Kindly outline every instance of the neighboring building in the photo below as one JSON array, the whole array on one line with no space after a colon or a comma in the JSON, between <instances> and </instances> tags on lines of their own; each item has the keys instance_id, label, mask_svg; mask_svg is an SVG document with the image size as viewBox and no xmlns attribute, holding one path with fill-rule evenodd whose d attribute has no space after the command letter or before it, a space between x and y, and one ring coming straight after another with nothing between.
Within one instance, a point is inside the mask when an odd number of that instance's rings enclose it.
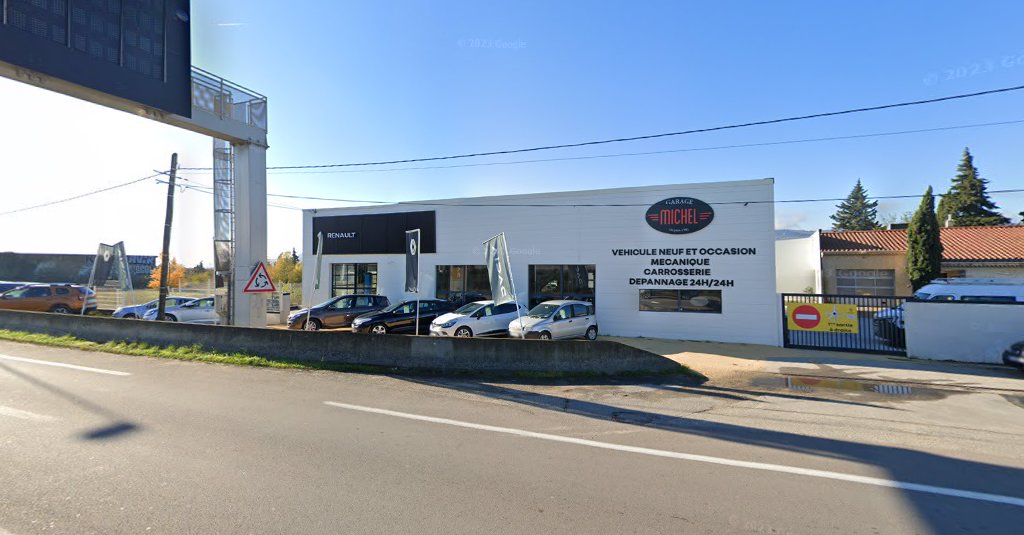
<instances>
[{"instance_id":1,"label":"neighboring building","mask_svg":"<svg viewBox=\"0 0 1024 535\"><path fill-rule=\"evenodd\" d=\"M775 260L773 180L687 184L418 202L386 206L305 210L303 217L303 291L312 303L343 293L374 293L388 296L392 303L417 297L405 291L405 230L421 229L420 298L490 297L483 242L502 232L506 234L513 279L520 303L532 305L545 300L569 298L594 302L602 334L779 345L781 311L775 289ZM317 234L325 236L320 290L313 291Z\"/></svg>"},{"instance_id":2,"label":"neighboring building","mask_svg":"<svg viewBox=\"0 0 1024 535\"><path fill-rule=\"evenodd\" d=\"M776 288L779 293L821 293L821 256L819 231L808 231L781 229L776 231Z\"/></svg>"},{"instance_id":3,"label":"neighboring building","mask_svg":"<svg viewBox=\"0 0 1024 535\"><path fill-rule=\"evenodd\" d=\"M906 271L907 229L888 230L820 232L820 272L822 293L831 294L881 295L910 295L911 287ZM964 227L949 227L940 229L940 238L943 245L942 277L983 278L1024 277L1024 226Z\"/></svg>"},{"instance_id":4,"label":"neighboring building","mask_svg":"<svg viewBox=\"0 0 1024 535\"><path fill-rule=\"evenodd\" d=\"M0 280L48 283L68 283L87 284L96 254L44 254L1 252L0 257ZM132 277L133 287L142 289L149 283L150 275L156 264L156 256L136 256L128 255L128 262Z\"/></svg>"}]
</instances>

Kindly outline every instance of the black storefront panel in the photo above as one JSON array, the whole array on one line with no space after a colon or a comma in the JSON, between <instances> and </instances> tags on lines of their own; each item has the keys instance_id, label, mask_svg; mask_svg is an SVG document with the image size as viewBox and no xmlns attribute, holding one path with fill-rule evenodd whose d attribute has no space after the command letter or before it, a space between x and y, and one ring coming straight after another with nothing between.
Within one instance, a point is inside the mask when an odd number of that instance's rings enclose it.
<instances>
[{"instance_id":1,"label":"black storefront panel","mask_svg":"<svg viewBox=\"0 0 1024 535\"><path fill-rule=\"evenodd\" d=\"M320 232L324 237L323 254L405 254L405 231L419 228L421 232L421 253L436 253L436 217L434 211L381 214L351 215L313 218L313 233L314 251L317 245L316 238Z\"/></svg>"}]
</instances>

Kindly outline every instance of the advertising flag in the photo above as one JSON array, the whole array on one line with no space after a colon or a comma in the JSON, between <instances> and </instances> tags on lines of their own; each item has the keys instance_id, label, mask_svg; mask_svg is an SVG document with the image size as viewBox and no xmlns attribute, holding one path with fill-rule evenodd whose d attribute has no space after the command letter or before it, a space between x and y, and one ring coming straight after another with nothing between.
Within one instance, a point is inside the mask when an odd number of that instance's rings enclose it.
<instances>
[{"instance_id":1,"label":"advertising flag","mask_svg":"<svg viewBox=\"0 0 1024 535\"><path fill-rule=\"evenodd\" d=\"M501 233L485 242L485 255L492 294L495 305L511 302L516 300L511 278L511 271L506 252L507 250L504 233Z\"/></svg>"},{"instance_id":2,"label":"advertising flag","mask_svg":"<svg viewBox=\"0 0 1024 535\"><path fill-rule=\"evenodd\" d=\"M322 261L323 243L323 233L319 232L317 235L316 260L314 279L314 290L318 290L320 287L320 282Z\"/></svg>"},{"instance_id":3,"label":"advertising flag","mask_svg":"<svg viewBox=\"0 0 1024 535\"><path fill-rule=\"evenodd\" d=\"M115 246L100 243L98 249L89 283L89 287L102 286L110 277L111 272L116 265L117 253Z\"/></svg>"},{"instance_id":4,"label":"advertising flag","mask_svg":"<svg viewBox=\"0 0 1024 535\"><path fill-rule=\"evenodd\" d=\"M405 292L418 293L419 256L420 248L420 229L406 231L406 277Z\"/></svg>"}]
</instances>

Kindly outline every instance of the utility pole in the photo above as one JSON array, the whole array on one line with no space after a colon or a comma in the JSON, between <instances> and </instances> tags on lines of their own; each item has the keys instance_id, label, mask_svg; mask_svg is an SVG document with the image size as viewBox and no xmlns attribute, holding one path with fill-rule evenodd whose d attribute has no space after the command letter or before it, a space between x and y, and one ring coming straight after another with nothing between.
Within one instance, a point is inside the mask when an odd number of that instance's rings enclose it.
<instances>
[{"instance_id":1,"label":"utility pole","mask_svg":"<svg viewBox=\"0 0 1024 535\"><path fill-rule=\"evenodd\" d=\"M169 175L165 222L161 255L161 264L157 319L159 322L164 320L168 288L169 251L173 212L176 173L178 162L178 157L177 153L173 153L171 159L171 165Z\"/></svg>"}]
</instances>

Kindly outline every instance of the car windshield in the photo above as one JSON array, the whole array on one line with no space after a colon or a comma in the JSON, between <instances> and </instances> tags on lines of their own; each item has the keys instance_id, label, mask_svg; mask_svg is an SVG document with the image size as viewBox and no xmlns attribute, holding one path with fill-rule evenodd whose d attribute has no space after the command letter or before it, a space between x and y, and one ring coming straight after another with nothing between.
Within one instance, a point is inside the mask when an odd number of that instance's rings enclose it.
<instances>
[{"instance_id":1,"label":"car windshield","mask_svg":"<svg viewBox=\"0 0 1024 535\"><path fill-rule=\"evenodd\" d=\"M469 303L454 311L454 313L464 315L469 315L486 306L485 304L477 303Z\"/></svg>"},{"instance_id":2,"label":"car windshield","mask_svg":"<svg viewBox=\"0 0 1024 535\"><path fill-rule=\"evenodd\" d=\"M549 317L558 309L560 305L543 303L536 306L529 311L528 317L545 318Z\"/></svg>"},{"instance_id":3,"label":"car windshield","mask_svg":"<svg viewBox=\"0 0 1024 535\"><path fill-rule=\"evenodd\" d=\"M931 296L932 294L927 293L918 291L920 292L913 293L913 297L918 300L923 300L921 301L928 300Z\"/></svg>"}]
</instances>

